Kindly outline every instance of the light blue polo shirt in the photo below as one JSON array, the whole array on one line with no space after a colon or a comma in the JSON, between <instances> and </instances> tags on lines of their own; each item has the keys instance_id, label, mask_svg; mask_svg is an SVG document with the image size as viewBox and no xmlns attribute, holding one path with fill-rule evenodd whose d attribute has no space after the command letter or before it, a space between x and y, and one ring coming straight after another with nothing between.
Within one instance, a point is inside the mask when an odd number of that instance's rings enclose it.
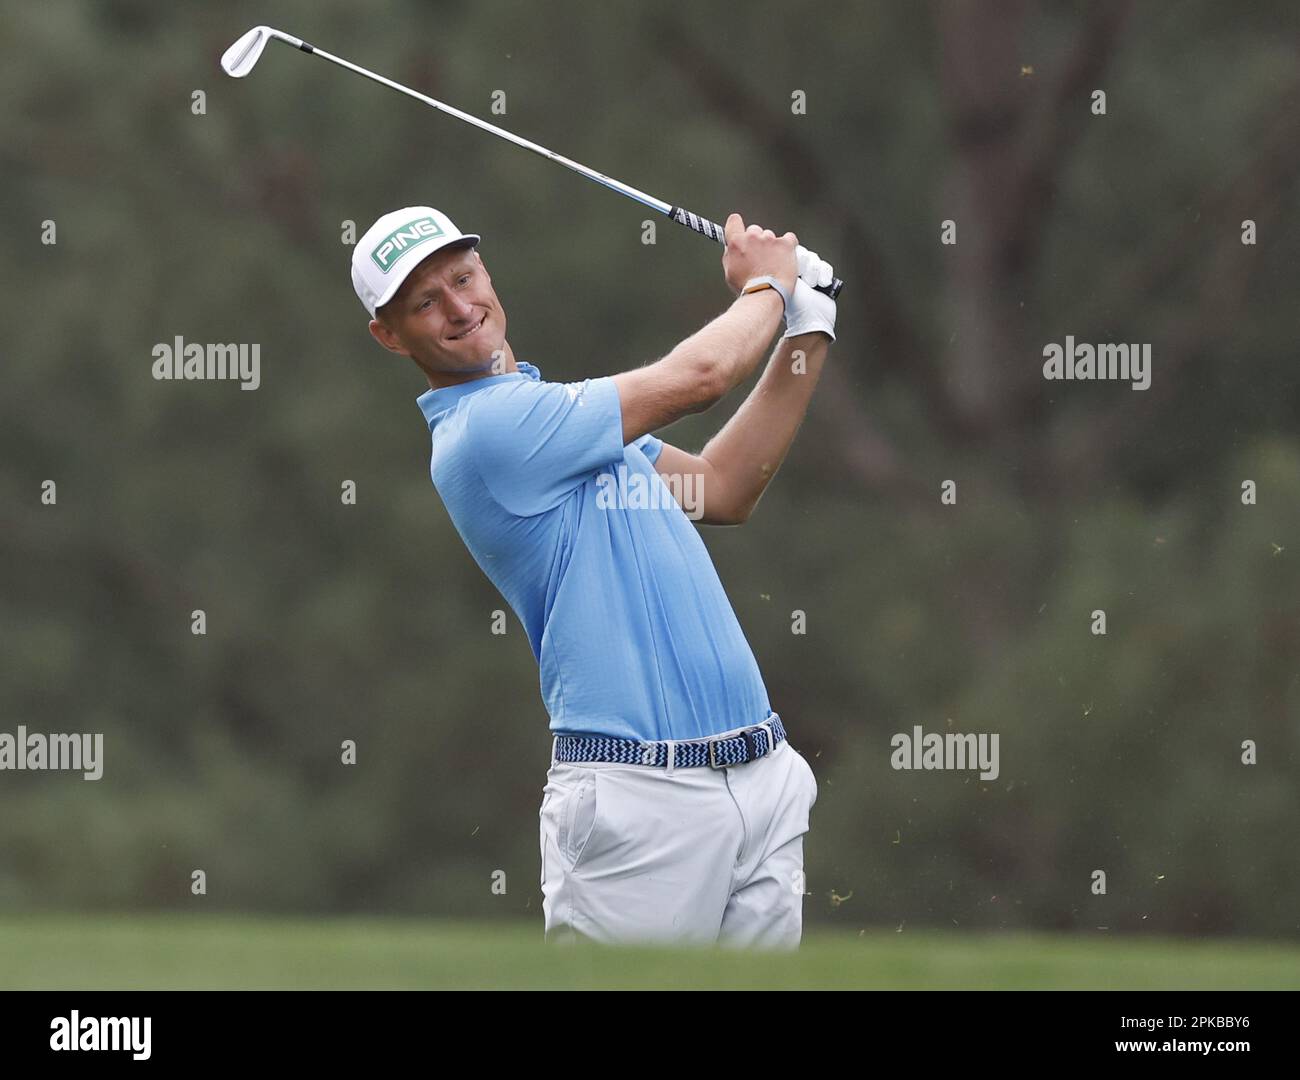
<instances>
[{"instance_id":1,"label":"light blue polo shirt","mask_svg":"<svg viewBox=\"0 0 1300 1080\"><path fill-rule=\"evenodd\" d=\"M458 532L474 558L522 622L539 667L541 690L553 732L601 734L639 740L694 739L761 722L771 714L767 693L756 662L697 529L653 467L663 443L650 433L624 446L620 398L612 378L600 377L567 384L544 381L535 365L517 361L518 371L424 392L417 400L431 430L431 478Z\"/></svg>"}]
</instances>

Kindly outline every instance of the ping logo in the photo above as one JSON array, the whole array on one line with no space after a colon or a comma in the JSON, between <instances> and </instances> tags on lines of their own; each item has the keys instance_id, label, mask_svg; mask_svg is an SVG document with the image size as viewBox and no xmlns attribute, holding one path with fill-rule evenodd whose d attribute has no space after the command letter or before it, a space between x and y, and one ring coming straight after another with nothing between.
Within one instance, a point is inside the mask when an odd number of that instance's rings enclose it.
<instances>
[{"instance_id":1,"label":"ping logo","mask_svg":"<svg viewBox=\"0 0 1300 1080\"><path fill-rule=\"evenodd\" d=\"M443 230L431 216L425 216L408 223L397 229L381 241L371 253L371 259L385 275L401 255L412 247L432 238L443 235Z\"/></svg>"}]
</instances>

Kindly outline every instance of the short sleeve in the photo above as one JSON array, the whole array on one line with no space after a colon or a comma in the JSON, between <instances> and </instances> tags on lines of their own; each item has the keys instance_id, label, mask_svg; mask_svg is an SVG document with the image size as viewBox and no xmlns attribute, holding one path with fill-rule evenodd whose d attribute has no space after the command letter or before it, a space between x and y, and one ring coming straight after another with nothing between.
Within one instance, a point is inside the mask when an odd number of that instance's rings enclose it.
<instances>
[{"instance_id":1,"label":"short sleeve","mask_svg":"<svg viewBox=\"0 0 1300 1080\"><path fill-rule=\"evenodd\" d=\"M641 450L652 466L657 461L663 446L663 441L652 434L646 434L635 440L632 445Z\"/></svg>"},{"instance_id":2,"label":"short sleeve","mask_svg":"<svg viewBox=\"0 0 1300 1080\"><path fill-rule=\"evenodd\" d=\"M489 493L509 512L528 517L552 508L602 466L624 459L621 405L616 385L610 376L570 383L518 380L474 397L468 421L470 447Z\"/></svg>"}]
</instances>

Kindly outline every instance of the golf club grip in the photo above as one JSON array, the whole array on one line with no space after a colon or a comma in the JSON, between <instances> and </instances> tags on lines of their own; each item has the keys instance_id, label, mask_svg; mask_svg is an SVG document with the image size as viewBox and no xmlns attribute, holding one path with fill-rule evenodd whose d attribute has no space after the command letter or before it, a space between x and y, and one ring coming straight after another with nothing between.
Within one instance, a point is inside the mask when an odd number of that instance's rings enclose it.
<instances>
[{"instance_id":1,"label":"golf club grip","mask_svg":"<svg viewBox=\"0 0 1300 1080\"><path fill-rule=\"evenodd\" d=\"M675 221L707 237L725 245L724 231L721 226L681 207L672 207L668 215ZM827 286L813 286L816 290L825 294L833 299L837 298L844 284L842 279L836 278Z\"/></svg>"}]
</instances>

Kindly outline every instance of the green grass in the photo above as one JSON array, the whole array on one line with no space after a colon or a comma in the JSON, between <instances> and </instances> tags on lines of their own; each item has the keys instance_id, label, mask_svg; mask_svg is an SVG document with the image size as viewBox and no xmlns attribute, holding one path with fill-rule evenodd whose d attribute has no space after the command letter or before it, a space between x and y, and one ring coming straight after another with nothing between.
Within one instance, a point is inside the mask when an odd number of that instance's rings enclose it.
<instances>
[{"instance_id":1,"label":"green grass","mask_svg":"<svg viewBox=\"0 0 1300 1080\"><path fill-rule=\"evenodd\" d=\"M541 943L540 925L367 919L280 919L232 916L32 916L0 917L0 989L283 988L622 988L645 987L732 988L964 988L1197 989L1300 988L1300 945L1277 943L1048 935L809 931L796 954L745 953L726 949L655 950Z\"/></svg>"}]
</instances>

